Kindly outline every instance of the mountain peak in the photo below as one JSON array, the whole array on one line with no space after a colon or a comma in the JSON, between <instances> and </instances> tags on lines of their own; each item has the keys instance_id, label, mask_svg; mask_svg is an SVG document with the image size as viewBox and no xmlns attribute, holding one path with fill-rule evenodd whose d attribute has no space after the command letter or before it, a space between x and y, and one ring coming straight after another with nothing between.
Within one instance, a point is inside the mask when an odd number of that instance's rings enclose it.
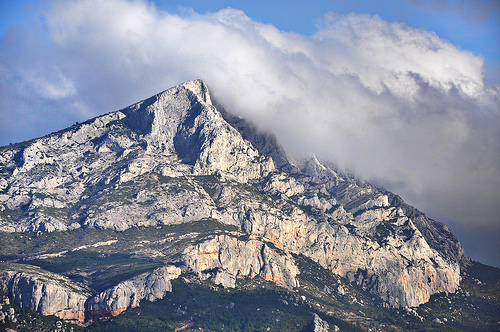
<instances>
[{"instance_id":1,"label":"mountain peak","mask_svg":"<svg viewBox=\"0 0 500 332\"><path fill-rule=\"evenodd\" d=\"M207 86L204 81L200 80L202 79L196 79L198 80L193 80L185 82L179 85L178 87L183 87L188 90L192 92L195 95L202 101L207 104L211 105L212 103L211 97Z\"/></svg>"},{"instance_id":2,"label":"mountain peak","mask_svg":"<svg viewBox=\"0 0 500 332\"><path fill-rule=\"evenodd\" d=\"M160 153L164 155L176 155L184 165L191 166L190 172L194 174L205 175L221 172L230 177L244 182L249 179L258 177L275 168L271 159L260 155L259 151L232 126L225 120L223 116L212 103L207 85L201 80L186 82L120 111L126 116L123 121L133 130L144 135L144 139L147 144L147 150L152 153Z\"/></svg>"},{"instance_id":3,"label":"mountain peak","mask_svg":"<svg viewBox=\"0 0 500 332\"><path fill-rule=\"evenodd\" d=\"M147 135L157 135L161 136L167 131L172 132L178 124L194 112L200 112L205 108L212 106L210 94L207 86L202 80L198 80L188 81L168 89L149 98L139 102L119 111L126 115L125 123L133 130L140 134ZM171 140L171 137L164 137L165 140ZM160 140L160 137L155 138Z\"/></svg>"}]
</instances>

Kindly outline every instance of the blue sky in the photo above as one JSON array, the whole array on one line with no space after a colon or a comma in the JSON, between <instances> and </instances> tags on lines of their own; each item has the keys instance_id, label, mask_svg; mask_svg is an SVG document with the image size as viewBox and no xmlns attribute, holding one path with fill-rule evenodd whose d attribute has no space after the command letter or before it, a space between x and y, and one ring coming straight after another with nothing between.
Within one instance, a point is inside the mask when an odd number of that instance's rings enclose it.
<instances>
[{"instance_id":1,"label":"blue sky","mask_svg":"<svg viewBox=\"0 0 500 332\"><path fill-rule=\"evenodd\" d=\"M344 0L272 1L266 0L242 1L216 0L208 1L204 0L164 1L159 0L154 2L158 9L174 12L182 12L182 8L191 8L199 13L214 12L229 7L243 10L248 16L257 21L272 24L282 30L295 32L310 35L316 31L317 18L329 11L340 13L366 13L380 16L383 20L402 22L412 27L436 32L440 37L449 41L461 48L483 56L488 61L500 64L500 2L493 0L409 0L405 1L397 0L381 0L377 1L363 0ZM11 28L22 24L34 16L38 16L44 2L31 0L0 0L0 33L4 34Z\"/></svg>"},{"instance_id":2,"label":"blue sky","mask_svg":"<svg viewBox=\"0 0 500 332\"><path fill-rule=\"evenodd\" d=\"M325 160L331 160L361 177L393 191L435 219L445 221L459 238L472 258L500 267L500 200L500 6L497 0L470 1L466 0L304 1L213 1L53 0L0 0L0 145L32 139L131 104L187 80L201 78L207 83L213 95L229 109L276 134L290 155L301 156L313 153Z\"/></svg>"}]
</instances>

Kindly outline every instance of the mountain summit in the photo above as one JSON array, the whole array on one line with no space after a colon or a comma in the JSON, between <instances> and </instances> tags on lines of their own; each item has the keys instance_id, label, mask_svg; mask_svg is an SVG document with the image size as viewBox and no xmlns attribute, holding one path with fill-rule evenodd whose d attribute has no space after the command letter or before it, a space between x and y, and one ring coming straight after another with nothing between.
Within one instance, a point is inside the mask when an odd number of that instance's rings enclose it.
<instances>
[{"instance_id":1,"label":"mountain summit","mask_svg":"<svg viewBox=\"0 0 500 332\"><path fill-rule=\"evenodd\" d=\"M321 163L316 157L294 163L289 160L272 135L262 133L243 120L215 107L205 82L198 80L187 82L121 110L109 113L41 138L0 148L0 230L6 240L10 235L23 240L2 252L3 259L0 286L19 306L81 322L117 315L126 310L138 306L140 301L162 299L172 288L171 281L180 278L203 281L229 289L237 289L241 280L265 279L287 290L301 288L299 259L307 259L326 271L372 294L386 307L415 307L427 302L435 293L454 293L459 287L461 269L470 263L458 241L443 224L432 220L394 195ZM131 266L127 272L111 260L121 258ZM324 287L324 296L329 296L334 285L330 284ZM107 268L95 267L109 259Z\"/></svg>"}]
</instances>

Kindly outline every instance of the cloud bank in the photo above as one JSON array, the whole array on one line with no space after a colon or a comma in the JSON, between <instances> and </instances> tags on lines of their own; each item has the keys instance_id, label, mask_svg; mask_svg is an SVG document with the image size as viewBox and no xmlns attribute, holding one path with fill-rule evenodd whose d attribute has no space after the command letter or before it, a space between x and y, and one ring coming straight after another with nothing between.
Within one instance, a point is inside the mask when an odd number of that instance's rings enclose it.
<instances>
[{"instance_id":1,"label":"cloud bank","mask_svg":"<svg viewBox=\"0 0 500 332\"><path fill-rule=\"evenodd\" d=\"M52 1L41 19L25 29L12 29L0 43L0 141L2 145L43 135L91 117L124 107L187 80L201 78L208 84L214 97L228 109L275 133L289 154L297 157L313 153L395 192L433 217L455 225L460 239L473 257L497 266L500 204L500 87L483 84L483 59L457 48L432 32L414 29L403 24L387 22L376 16L355 14L346 15L326 14L319 23L317 32L311 36L281 31L273 26L253 21L241 11L230 8L202 15L186 8L181 15L160 11L145 1L108 0ZM472 228L495 235L490 244L473 245L474 236L464 239L460 233Z\"/></svg>"}]
</instances>

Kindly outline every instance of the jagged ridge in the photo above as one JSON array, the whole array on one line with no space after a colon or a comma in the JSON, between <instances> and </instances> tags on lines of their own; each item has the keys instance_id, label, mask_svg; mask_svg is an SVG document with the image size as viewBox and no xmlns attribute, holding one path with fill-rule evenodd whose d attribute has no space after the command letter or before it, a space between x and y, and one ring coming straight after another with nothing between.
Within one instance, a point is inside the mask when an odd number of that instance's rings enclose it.
<instances>
[{"instance_id":1,"label":"jagged ridge","mask_svg":"<svg viewBox=\"0 0 500 332\"><path fill-rule=\"evenodd\" d=\"M345 175L320 163L316 158L294 165L288 159L273 137L259 132L239 118L218 111L211 101L207 86L199 80L187 82L127 108L98 117L51 135L0 150L0 230L6 232L49 231L66 231L82 227L105 228L122 231L135 226L169 225L210 218L239 227L239 233L230 236L249 236L259 243L271 243L277 249L268 249L267 257L276 257L275 263L260 262L254 273L241 272L248 270L233 267L243 264L230 254L230 261L223 263L220 258L231 239L211 236L200 245L213 245L216 260L206 264L209 269L217 268L212 280L233 287L233 280L239 275L252 277L261 274L286 287L296 287L293 259L278 264L276 258L294 253L306 255L328 269L378 295L390 306L416 306L427 301L432 294L439 292L454 292L458 287L460 276L459 263L468 261L459 243L446 228L405 204L396 196ZM199 254L199 247L193 246L183 252L184 269L203 275L200 265L190 258ZM239 241L237 245L250 251L252 241Z\"/></svg>"}]
</instances>

